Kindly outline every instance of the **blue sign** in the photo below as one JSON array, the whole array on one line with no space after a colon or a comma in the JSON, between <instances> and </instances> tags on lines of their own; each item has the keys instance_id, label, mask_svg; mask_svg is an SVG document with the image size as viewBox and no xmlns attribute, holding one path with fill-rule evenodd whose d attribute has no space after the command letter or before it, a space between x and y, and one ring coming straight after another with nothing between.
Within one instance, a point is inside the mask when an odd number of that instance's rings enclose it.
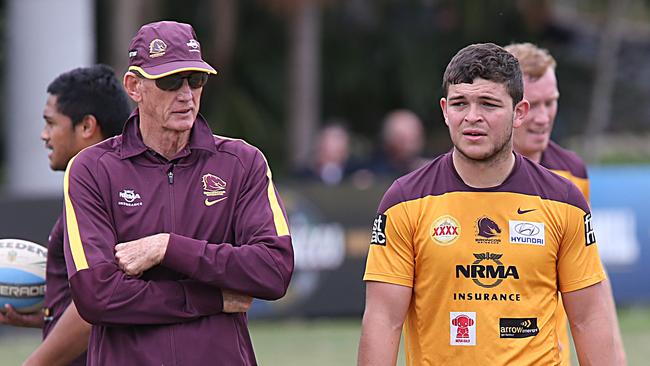
<instances>
[{"instance_id":1,"label":"blue sign","mask_svg":"<svg viewBox=\"0 0 650 366\"><path fill-rule=\"evenodd\" d=\"M592 215L599 250L611 281L617 304L650 303L650 217L648 208L650 208L650 166L595 166L589 168Z\"/></svg>"}]
</instances>

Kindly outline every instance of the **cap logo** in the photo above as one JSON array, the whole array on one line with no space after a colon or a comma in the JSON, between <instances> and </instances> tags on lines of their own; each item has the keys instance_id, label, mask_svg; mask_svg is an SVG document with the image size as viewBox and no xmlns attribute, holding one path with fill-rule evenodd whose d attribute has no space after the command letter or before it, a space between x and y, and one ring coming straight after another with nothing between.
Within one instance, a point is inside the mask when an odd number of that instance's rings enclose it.
<instances>
[{"instance_id":1,"label":"cap logo","mask_svg":"<svg viewBox=\"0 0 650 366\"><path fill-rule=\"evenodd\" d=\"M129 51L128 57L131 58L137 56L137 50L133 50Z\"/></svg>"},{"instance_id":2,"label":"cap logo","mask_svg":"<svg viewBox=\"0 0 650 366\"><path fill-rule=\"evenodd\" d=\"M167 48L167 46L165 42L159 39L155 39L150 43L149 48L149 54L150 58L152 58L159 57L164 55Z\"/></svg>"},{"instance_id":3,"label":"cap logo","mask_svg":"<svg viewBox=\"0 0 650 366\"><path fill-rule=\"evenodd\" d=\"M200 52L200 47L199 42L194 39L190 39L186 44L190 49L188 50L191 52Z\"/></svg>"}]
</instances>

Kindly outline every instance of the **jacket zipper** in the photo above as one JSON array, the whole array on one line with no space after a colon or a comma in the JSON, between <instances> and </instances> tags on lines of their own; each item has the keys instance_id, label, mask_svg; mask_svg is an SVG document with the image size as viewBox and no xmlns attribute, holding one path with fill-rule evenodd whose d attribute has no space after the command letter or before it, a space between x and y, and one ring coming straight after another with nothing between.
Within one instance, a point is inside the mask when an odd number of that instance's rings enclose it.
<instances>
[{"instance_id":1,"label":"jacket zipper","mask_svg":"<svg viewBox=\"0 0 650 366\"><path fill-rule=\"evenodd\" d=\"M167 172L167 177L169 189L170 209L170 216L171 232L175 232L175 217L174 212L175 208L174 201L174 191L173 187L174 183L174 164L171 164Z\"/></svg>"},{"instance_id":2,"label":"jacket zipper","mask_svg":"<svg viewBox=\"0 0 650 366\"><path fill-rule=\"evenodd\" d=\"M169 210L171 229L170 231L172 234L175 230L175 217L174 212L175 208L174 201L174 191L173 187L174 181L174 164L171 164L167 172L167 178L168 182L169 192L170 212ZM170 348L172 360L171 361L171 365L176 365L177 363L174 344L174 328L172 325L169 330Z\"/></svg>"}]
</instances>

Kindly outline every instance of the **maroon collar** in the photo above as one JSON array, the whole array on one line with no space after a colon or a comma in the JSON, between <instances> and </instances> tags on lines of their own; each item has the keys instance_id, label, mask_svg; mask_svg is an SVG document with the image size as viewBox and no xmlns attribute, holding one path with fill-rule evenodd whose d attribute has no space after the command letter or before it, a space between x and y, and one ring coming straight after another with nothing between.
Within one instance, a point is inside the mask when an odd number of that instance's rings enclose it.
<instances>
[{"instance_id":1,"label":"maroon collar","mask_svg":"<svg viewBox=\"0 0 650 366\"><path fill-rule=\"evenodd\" d=\"M136 107L126 122L122 134L122 146L120 158L126 159L143 153L150 149L144 144L139 127L139 111ZM192 128L188 146L190 150L199 149L214 153L217 152L212 132L207 122L200 113L198 114Z\"/></svg>"}]
</instances>

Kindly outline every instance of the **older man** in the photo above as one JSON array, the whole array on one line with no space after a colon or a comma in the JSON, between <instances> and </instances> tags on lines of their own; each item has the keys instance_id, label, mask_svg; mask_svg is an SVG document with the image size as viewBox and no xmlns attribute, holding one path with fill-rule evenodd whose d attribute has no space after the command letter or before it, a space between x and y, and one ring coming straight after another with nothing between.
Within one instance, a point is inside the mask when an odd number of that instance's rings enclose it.
<instances>
[{"instance_id":1,"label":"older man","mask_svg":"<svg viewBox=\"0 0 650 366\"><path fill-rule=\"evenodd\" d=\"M73 297L81 315L93 325L88 352L89 365L256 365L245 314L252 298L279 299L286 292L293 269L293 252L284 208L271 179L271 172L262 153L244 141L214 136L199 111L202 90L210 75L217 72L201 58L201 47L190 24L163 21L142 26L132 41L129 52L129 70L123 78L127 93L137 104L137 109L127 121L122 135L83 151L70 164L65 175L66 253Z\"/></svg>"}]
</instances>

